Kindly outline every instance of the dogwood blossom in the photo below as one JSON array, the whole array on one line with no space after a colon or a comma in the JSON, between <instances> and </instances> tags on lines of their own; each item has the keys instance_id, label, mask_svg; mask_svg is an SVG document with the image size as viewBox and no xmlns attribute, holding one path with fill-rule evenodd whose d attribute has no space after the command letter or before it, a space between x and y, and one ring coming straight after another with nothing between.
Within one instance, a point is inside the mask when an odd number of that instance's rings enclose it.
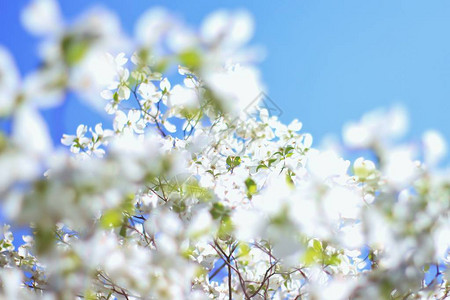
<instances>
[{"instance_id":1,"label":"dogwood blossom","mask_svg":"<svg viewBox=\"0 0 450 300\"><path fill-rule=\"evenodd\" d=\"M395 143L407 128L407 116L403 109L378 110L344 127L342 149L365 148L368 154L351 162L332 149L318 149L298 119L285 125L258 100L264 85L257 67L245 54L253 29L251 17L245 12L218 11L209 16L197 32L166 10L150 9L137 22L134 37L124 37L116 16L105 10L88 13L73 23L64 22L55 0L33 0L22 15L24 26L33 33L42 36L41 53L45 64L21 80L7 51L0 47L0 116L13 120L12 133L0 132L0 196L2 211L13 225L28 227L30 234L22 237L23 243L15 247L18 238L9 225L3 226L0 239L0 298L5 299L328 299L447 299L449 294L449 249L450 173L439 165L446 152L445 140L435 131L425 132L421 143ZM92 107L103 108L113 117L110 124L79 125L75 133L63 134L61 142L69 151L53 146L39 108L53 106L64 100L69 90L89 99ZM38 18L42 12L48 19Z\"/></svg>"}]
</instances>

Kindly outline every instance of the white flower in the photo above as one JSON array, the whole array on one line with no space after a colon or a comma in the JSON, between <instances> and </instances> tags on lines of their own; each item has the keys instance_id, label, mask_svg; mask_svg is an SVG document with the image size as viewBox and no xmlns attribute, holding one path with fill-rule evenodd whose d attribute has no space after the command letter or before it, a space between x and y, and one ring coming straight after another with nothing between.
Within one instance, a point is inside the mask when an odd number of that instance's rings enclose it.
<instances>
[{"instance_id":1,"label":"white flower","mask_svg":"<svg viewBox=\"0 0 450 300\"><path fill-rule=\"evenodd\" d=\"M339 186L332 187L324 196L322 203L322 208L328 220L332 222L337 222L340 218L349 219L357 219L359 212L360 207L363 203L361 198L352 190L348 188Z\"/></svg>"},{"instance_id":2,"label":"white flower","mask_svg":"<svg viewBox=\"0 0 450 300\"><path fill-rule=\"evenodd\" d=\"M302 133L301 138L302 144L304 148L311 148L313 142L313 138L311 134L307 133L303 134Z\"/></svg>"},{"instance_id":3,"label":"white flower","mask_svg":"<svg viewBox=\"0 0 450 300\"><path fill-rule=\"evenodd\" d=\"M9 52L4 48L0 46L0 116L5 115L10 113L14 105L15 99L16 98L19 86L19 75L17 69Z\"/></svg>"},{"instance_id":4,"label":"white flower","mask_svg":"<svg viewBox=\"0 0 450 300\"><path fill-rule=\"evenodd\" d=\"M361 180L365 180L368 177L374 172L376 168L374 163L370 160L366 160L362 157L358 157L360 158L356 159L353 165L353 170L355 175L359 177Z\"/></svg>"},{"instance_id":5,"label":"white flower","mask_svg":"<svg viewBox=\"0 0 450 300\"><path fill-rule=\"evenodd\" d=\"M59 33L57 32L61 30L63 24L62 20L59 6L56 0L33 0L30 4L26 6L22 13L21 18L23 24L26 29L30 32L36 35L47 35Z\"/></svg>"},{"instance_id":6,"label":"white flower","mask_svg":"<svg viewBox=\"0 0 450 300\"><path fill-rule=\"evenodd\" d=\"M117 89L117 93L119 100L128 100L130 96L131 91L127 84L127 81L129 77L129 73L128 69L120 69L118 72L120 80L120 81L113 82L109 87L111 89Z\"/></svg>"},{"instance_id":7,"label":"white flower","mask_svg":"<svg viewBox=\"0 0 450 300\"><path fill-rule=\"evenodd\" d=\"M224 10L220 10L209 15L204 21L201 28L201 37L204 43L213 46L213 45L222 44L224 48L236 48L241 46L249 41L253 34L253 21L250 15L244 11L240 11L235 13L231 13Z\"/></svg>"},{"instance_id":8,"label":"white flower","mask_svg":"<svg viewBox=\"0 0 450 300\"><path fill-rule=\"evenodd\" d=\"M76 131L76 135L71 135L63 134L63 137L61 138L61 142L63 145L70 146L70 149L72 153L79 153L81 149L83 149L87 147L89 142L90 142L89 138L85 137L85 135L87 132L87 126L85 125L79 125Z\"/></svg>"},{"instance_id":9,"label":"white flower","mask_svg":"<svg viewBox=\"0 0 450 300\"><path fill-rule=\"evenodd\" d=\"M43 157L47 156L52 150L52 144L49 132L46 123L39 113L34 109L30 107L21 107L16 111L12 134L14 142L26 153Z\"/></svg>"},{"instance_id":10,"label":"white flower","mask_svg":"<svg viewBox=\"0 0 450 300\"><path fill-rule=\"evenodd\" d=\"M412 182L413 178L414 180L418 174L419 170L419 166L416 161L412 159L413 156L412 149L408 148L399 148L397 149L393 149L387 154L385 166L383 168L384 173L388 181L391 186L397 189L401 189Z\"/></svg>"},{"instance_id":11,"label":"white flower","mask_svg":"<svg viewBox=\"0 0 450 300\"><path fill-rule=\"evenodd\" d=\"M110 12L100 8L94 8L77 20L71 29L70 35L74 40L74 46L82 44L87 49L82 49L81 57L77 58L72 64L67 81L67 84L80 95L82 100L86 100L88 104L99 110L103 109L103 104L98 101L98 95L107 86L111 84L111 89L119 89L120 95L120 100L129 99L129 94L126 88L128 75L124 64L126 60L122 52L128 48L129 42L122 33L118 18ZM107 53L119 53L113 60ZM50 55L49 60L54 60L54 55ZM118 79L115 83L113 79Z\"/></svg>"},{"instance_id":12,"label":"white flower","mask_svg":"<svg viewBox=\"0 0 450 300\"><path fill-rule=\"evenodd\" d=\"M114 120L114 130L120 132L128 130L132 130L136 133L141 134L144 132L145 124L144 120L142 117L142 112L138 110L130 110L127 115L121 111L117 111Z\"/></svg>"},{"instance_id":13,"label":"white flower","mask_svg":"<svg viewBox=\"0 0 450 300\"><path fill-rule=\"evenodd\" d=\"M138 91L139 95L144 99L142 100L148 101L152 103L156 103L161 99L162 95L163 94L159 91L158 91L154 84L150 82L146 83L140 83Z\"/></svg>"},{"instance_id":14,"label":"white flower","mask_svg":"<svg viewBox=\"0 0 450 300\"><path fill-rule=\"evenodd\" d=\"M185 75L190 75L193 73L187 68L183 66L179 65L178 66L178 72L179 74L184 76Z\"/></svg>"},{"instance_id":15,"label":"white flower","mask_svg":"<svg viewBox=\"0 0 450 300\"><path fill-rule=\"evenodd\" d=\"M346 249L359 249L363 246L364 242L363 228L362 227L361 223L357 224L354 224L341 228L339 238L340 238L342 243ZM348 252L356 251L360 254L360 250L351 250Z\"/></svg>"},{"instance_id":16,"label":"white flower","mask_svg":"<svg viewBox=\"0 0 450 300\"><path fill-rule=\"evenodd\" d=\"M105 109L105 111L109 114L113 114L117 112L120 101L119 101L117 97L115 100L114 93L110 90L103 90L100 94L102 98L110 101L106 104Z\"/></svg>"},{"instance_id":17,"label":"white flower","mask_svg":"<svg viewBox=\"0 0 450 300\"><path fill-rule=\"evenodd\" d=\"M447 219L447 223L444 222L443 226L438 227L433 236L435 245L435 255L438 260L443 259L447 256L448 258L448 248L450 244L450 225Z\"/></svg>"},{"instance_id":18,"label":"white flower","mask_svg":"<svg viewBox=\"0 0 450 300\"><path fill-rule=\"evenodd\" d=\"M371 147L373 140L372 134L374 133L370 129L363 125L355 123L348 123L344 128L343 133L343 137L345 144L349 146L349 147L358 148Z\"/></svg>"},{"instance_id":19,"label":"white flower","mask_svg":"<svg viewBox=\"0 0 450 300\"><path fill-rule=\"evenodd\" d=\"M168 79L166 78L164 78L160 83L160 87L161 91L166 92L170 92L171 86L171 85Z\"/></svg>"},{"instance_id":20,"label":"white flower","mask_svg":"<svg viewBox=\"0 0 450 300\"><path fill-rule=\"evenodd\" d=\"M296 119L294 119L288 126L288 130L293 131L300 131L301 129L303 124Z\"/></svg>"},{"instance_id":21,"label":"white flower","mask_svg":"<svg viewBox=\"0 0 450 300\"><path fill-rule=\"evenodd\" d=\"M436 165L439 161L445 157L447 150L447 146L445 141L442 135L438 132L433 130L429 130L423 134L422 138L424 149L424 155L425 163L431 166Z\"/></svg>"},{"instance_id":22,"label":"white flower","mask_svg":"<svg viewBox=\"0 0 450 300\"><path fill-rule=\"evenodd\" d=\"M408 127L408 119L405 110L401 107L394 107L387 111L383 110L375 111L364 115L360 122L353 122L346 125L343 130L343 138L346 145L353 148L363 148L376 146L378 143L384 144L393 140L403 135Z\"/></svg>"},{"instance_id":23,"label":"white flower","mask_svg":"<svg viewBox=\"0 0 450 300\"><path fill-rule=\"evenodd\" d=\"M2 268L0 274L0 278L3 284L4 288L2 295L6 299L19 299L23 297L22 291L22 287L23 275L21 271L17 269L6 268Z\"/></svg>"},{"instance_id":24,"label":"white flower","mask_svg":"<svg viewBox=\"0 0 450 300\"><path fill-rule=\"evenodd\" d=\"M148 46L152 46L158 42L162 37L163 34L166 33L173 23L173 18L165 9L161 8L155 8L147 11L139 18L136 24L135 29L135 35L138 41L143 44Z\"/></svg>"},{"instance_id":25,"label":"white flower","mask_svg":"<svg viewBox=\"0 0 450 300\"><path fill-rule=\"evenodd\" d=\"M124 65L128 62L128 58L125 57L125 54L126 53L122 52L113 57L110 53L106 53L108 59L110 63L114 65L118 71L119 71L124 68Z\"/></svg>"},{"instance_id":26,"label":"white flower","mask_svg":"<svg viewBox=\"0 0 450 300\"><path fill-rule=\"evenodd\" d=\"M175 85L173 89L171 90L169 100L169 107L198 107L199 105L199 101L197 96L194 90L187 88L184 87L180 85Z\"/></svg>"},{"instance_id":27,"label":"white flower","mask_svg":"<svg viewBox=\"0 0 450 300\"><path fill-rule=\"evenodd\" d=\"M236 234L238 239L242 241L249 241L256 238L260 236L264 227L265 222L268 222L265 218L264 214L255 210L251 210L237 209L233 214L233 223L236 227Z\"/></svg>"},{"instance_id":28,"label":"white flower","mask_svg":"<svg viewBox=\"0 0 450 300\"><path fill-rule=\"evenodd\" d=\"M263 89L260 79L260 74L255 68L248 66L240 66L236 65L236 66L227 70L215 71L205 74L207 83L211 88L219 97L220 103L226 111L232 115L244 117L247 115L246 109L248 110L252 106L257 106L258 97Z\"/></svg>"},{"instance_id":29,"label":"white flower","mask_svg":"<svg viewBox=\"0 0 450 300\"><path fill-rule=\"evenodd\" d=\"M60 104L64 99L64 87L63 83L66 78L65 69L61 66L55 66L53 67L45 68L29 74L24 78L23 88L25 96L30 102L39 107L44 108L49 108Z\"/></svg>"},{"instance_id":30,"label":"white flower","mask_svg":"<svg viewBox=\"0 0 450 300\"><path fill-rule=\"evenodd\" d=\"M162 95L162 102L166 105L168 105L168 98L170 97L171 93L171 85L170 81L166 78L163 78L160 83L160 87Z\"/></svg>"},{"instance_id":31,"label":"white flower","mask_svg":"<svg viewBox=\"0 0 450 300\"><path fill-rule=\"evenodd\" d=\"M205 233L209 233L211 230L212 222L212 218L210 212L206 210L202 210L196 214L190 223L190 224L187 230L188 235L193 237L194 239L195 237L204 235Z\"/></svg>"},{"instance_id":32,"label":"white flower","mask_svg":"<svg viewBox=\"0 0 450 300\"><path fill-rule=\"evenodd\" d=\"M109 130L104 130L101 123L97 123L93 132L91 128L90 130L94 141L103 140L112 136L113 135L113 131ZM104 141L104 144L108 143L106 142L108 141Z\"/></svg>"},{"instance_id":33,"label":"white flower","mask_svg":"<svg viewBox=\"0 0 450 300\"><path fill-rule=\"evenodd\" d=\"M326 299L341 300L348 299L351 295L355 287L357 287L357 282L356 280L340 278L335 279L330 281L325 284L315 286L314 292L314 296L318 299Z\"/></svg>"},{"instance_id":34,"label":"white flower","mask_svg":"<svg viewBox=\"0 0 450 300\"><path fill-rule=\"evenodd\" d=\"M316 150L310 150L307 155L307 168L310 173L319 180L325 180L329 178L337 177L341 177L346 175L350 162L341 158L331 151L320 152Z\"/></svg>"},{"instance_id":35,"label":"white flower","mask_svg":"<svg viewBox=\"0 0 450 300\"><path fill-rule=\"evenodd\" d=\"M188 28L184 25L175 26L169 30L167 38L168 46L173 52L178 53L182 52L182 51L194 48L197 42L197 38L194 32Z\"/></svg>"}]
</instances>

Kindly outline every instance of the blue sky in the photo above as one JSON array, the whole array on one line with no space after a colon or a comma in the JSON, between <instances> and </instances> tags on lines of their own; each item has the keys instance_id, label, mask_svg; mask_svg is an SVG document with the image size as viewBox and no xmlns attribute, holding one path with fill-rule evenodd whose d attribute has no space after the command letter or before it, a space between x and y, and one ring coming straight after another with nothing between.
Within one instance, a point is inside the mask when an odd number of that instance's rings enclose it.
<instances>
[{"instance_id":1,"label":"blue sky","mask_svg":"<svg viewBox=\"0 0 450 300\"><path fill-rule=\"evenodd\" d=\"M280 119L288 122L294 118L301 120L306 131L311 132L318 141L328 133L340 134L342 126L346 121L359 118L363 113L372 109L398 103L404 104L411 114L411 137L418 137L425 129L436 128L450 141L450 127L447 122L450 108L450 2L446 1L325 1L310 0L298 1L194 1L106 0L100 1L78 0L74 1L60 1L65 17L71 19L95 2L118 12L125 30L131 34L136 18L147 8L153 6L165 6L195 26L210 12L218 8L245 8L255 16L256 30L252 44L264 46L267 52L267 56L261 67L270 98L284 111ZM6 46L15 56L22 74L33 69L38 63L36 52L36 41L23 30L19 21L19 10L29 1L21 0L0 0L0 17L3 24L0 28L0 43ZM78 122L93 124L99 119L96 115L70 98L64 107L45 113L52 124L52 135L56 140L64 132L73 132Z\"/></svg>"}]
</instances>

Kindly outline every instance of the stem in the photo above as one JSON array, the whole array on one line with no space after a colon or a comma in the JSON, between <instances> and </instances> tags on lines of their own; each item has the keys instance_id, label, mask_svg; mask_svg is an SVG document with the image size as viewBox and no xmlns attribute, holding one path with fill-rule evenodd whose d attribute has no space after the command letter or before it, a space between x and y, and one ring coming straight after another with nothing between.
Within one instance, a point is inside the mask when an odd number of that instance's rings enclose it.
<instances>
[{"instance_id":1,"label":"stem","mask_svg":"<svg viewBox=\"0 0 450 300\"><path fill-rule=\"evenodd\" d=\"M231 265L229 260L229 256L227 259L228 259L228 282L229 296L229 300L232 300L232 284L231 279L232 281L231 274Z\"/></svg>"},{"instance_id":2,"label":"stem","mask_svg":"<svg viewBox=\"0 0 450 300\"><path fill-rule=\"evenodd\" d=\"M135 99L139 107L139 111L140 110L145 114L153 118L154 121L158 130L163 137L166 137L167 135L162 129L158 121L157 116L154 116L149 113L145 110L143 108L139 100L137 95L136 88L134 89L132 89L129 87L134 96ZM159 101L157 105L158 109L158 114L159 112Z\"/></svg>"},{"instance_id":3,"label":"stem","mask_svg":"<svg viewBox=\"0 0 450 300\"><path fill-rule=\"evenodd\" d=\"M211 275L209 278L210 282L226 265L227 265L225 261L217 270L216 268L216 271L212 274Z\"/></svg>"}]
</instances>

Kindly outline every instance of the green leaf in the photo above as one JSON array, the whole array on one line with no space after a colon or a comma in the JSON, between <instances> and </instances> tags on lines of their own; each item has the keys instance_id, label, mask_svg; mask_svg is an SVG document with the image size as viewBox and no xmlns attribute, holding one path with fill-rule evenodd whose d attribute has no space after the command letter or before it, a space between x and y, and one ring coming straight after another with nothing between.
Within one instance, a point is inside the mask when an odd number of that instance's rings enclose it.
<instances>
[{"instance_id":1,"label":"green leaf","mask_svg":"<svg viewBox=\"0 0 450 300\"><path fill-rule=\"evenodd\" d=\"M124 213L131 215L133 214L135 210L134 201L135 196L132 193L128 195L122 203L120 207L120 208L123 212Z\"/></svg>"},{"instance_id":2,"label":"green leaf","mask_svg":"<svg viewBox=\"0 0 450 300\"><path fill-rule=\"evenodd\" d=\"M241 164L241 158L238 156L228 156L226 160L227 165L230 170L234 170L233 169Z\"/></svg>"},{"instance_id":3,"label":"green leaf","mask_svg":"<svg viewBox=\"0 0 450 300\"><path fill-rule=\"evenodd\" d=\"M247 287L250 292L250 293L254 293L257 289L257 287L251 284L248 284Z\"/></svg>"},{"instance_id":4,"label":"green leaf","mask_svg":"<svg viewBox=\"0 0 450 300\"><path fill-rule=\"evenodd\" d=\"M161 58L153 68L154 71L160 73L164 73L167 69L170 63L170 60L167 58Z\"/></svg>"},{"instance_id":5,"label":"green leaf","mask_svg":"<svg viewBox=\"0 0 450 300\"><path fill-rule=\"evenodd\" d=\"M313 240L313 247L316 251L321 252L322 252L323 249L322 246L321 242L317 240Z\"/></svg>"},{"instance_id":6,"label":"green leaf","mask_svg":"<svg viewBox=\"0 0 450 300\"><path fill-rule=\"evenodd\" d=\"M197 69L201 66L201 62L202 60L200 54L194 49L190 49L192 50L187 50L179 54L179 59L182 65L186 66L188 68L193 70Z\"/></svg>"},{"instance_id":7,"label":"green leaf","mask_svg":"<svg viewBox=\"0 0 450 300\"><path fill-rule=\"evenodd\" d=\"M96 300L97 298L96 294L92 291L88 289L89 290L86 290L84 295L84 299L89 300Z\"/></svg>"},{"instance_id":8,"label":"green leaf","mask_svg":"<svg viewBox=\"0 0 450 300\"><path fill-rule=\"evenodd\" d=\"M115 103L116 101L116 103L119 102L119 96L117 92L116 91L113 95L113 99Z\"/></svg>"},{"instance_id":9,"label":"green leaf","mask_svg":"<svg viewBox=\"0 0 450 300\"><path fill-rule=\"evenodd\" d=\"M287 146L284 150L284 155L287 155L290 151L294 149L295 148L291 146Z\"/></svg>"},{"instance_id":10,"label":"green leaf","mask_svg":"<svg viewBox=\"0 0 450 300\"><path fill-rule=\"evenodd\" d=\"M7 137L2 133L4 132L0 132L0 153L7 148L8 144Z\"/></svg>"},{"instance_id":11,"label":"green leaf","mask_svg":"<svg viewBox=\"0 0 450 300\"><path fill-rule=\"evenodd\" d=\"M268 163L269 168L277 159L273 158L271 159L270 160L269 158Z\"/></svg>"},{"instance_id":12,"label":"green leaf","mask_svg":"<svg viewBox=\"0 0 450 300\"><path fill-rule=\"evenodd\" d=\"M317 252L317 250L312 247L308 247L306 251L303 258L304 262L306 265L310 265L314 263L319 259L320 255L321 254Z\"/></svg>"},{"instance_id":13,"label":"green leaf","mask_svg":"<svg viewBox=\"0 0 450 300\"><path fill-rule=\"evenodd\" d=\"M230 217L228 216L226 216L222 218L219 229L218 233L218 237L223 240L227 240L230 236L230 235L233 231L233 224Z\"/></svg>"},{"instance_id":14,"label":"green leaf","mask_svg":"<svg viewBox=\"0 0 450 300\"><path fill-rule=\"evenodd\" d=\"M258 172L260 168L261 169L264 168L262 169L266 169L269 167L265 166L267 165L261 164L257 167L256 172Z\"/></svg>"},{"instance_id":15,"label":"green leaf","mask_svg":"<svg viewBox=\"0 0 450 300\"><path fill-rule=\"evenodd\" d=\"M214 203L210 211L211 214L214 219L218 219L223 218L223 217L228 215L230 211L229 208L225 207L222 203L217 202L215 203Z\"/></svg>"},{"instance_id":16,"label":"green leaf","mask_svg":"<svg viewBox=\"0 0 450 300\"><path fill-rule=\"evenodd\" d=\"M238 251L238 255L239 257L248 255L249 254L251 249L249 245L246 243L240 243L239 246Z\"/></svg>"},{"instance_id":17,"label":"green leaf","mask_svg":"<svg viewBox=\"0 0 450 300\"><path fill-rule=\"evenodd\" d=\"M185 202L180 200L175 202L174 201L172 208L175 212L180 213L184 212L185 210L186 212L187 207Z\"/></svg>"},{"instance_id":18,"label":"green leaf","mask_svg":"<svg viewBox=\"0 0 450 300\"><path fill-rule=\"evenodd\" d=\"M230 155L228 158L227 156L226 162L228 166L232 166L232 158Z\"/></svg>"},{"instance_id":19,"label":"green leaf","mask_svg":"<svg viewBox=\"0 0 450 300\"><path fill-rule=\"evenodd\" d=\"M294 181L293 181L291 172L287 172L286 175L286 182L290 188L294 188L295 186Z\"/></svg>"},{"instance_id":20,"label":"green leaf","mask_svg":"<svg viewBox=\"0 0 450 300\"><path fill-rule=\"evenodd\" d=\"M212 193L207 189L200 186L195 182L195 183L186 184L185 186L186 194L191 197L194 197L202 201L207 201L212 199L213 197Z\"/></svg>"},{"instance_id":21,"label":"green leaf","mask_svg":"<svg viewBox=\"0 0 450 300\"><path fill-rule=\"evenodd\" d=\"M205 172L210 173L214 178L216 176L212 170L208 170Z\"/></svg>"},{"instance_id":22,"label":"green leaf","mask_svg":"<svg viewBox=\"0 0 450 300\"><path fill-rule=\"evenodd\" d=\"M247 196L251 199L253 195L257 192L257 186L254 180L249 177L245 180L245 184L247 189Z\"/></svg>"},{"instance_id":23,"label":"green leaf","mask_svg":"<svg viewBox=\"0 0 450 300\"><path fill-rule=\"evenodd\" d=\"M188 247L184 250L183 250L181 254L184 258L188 259L193 255L194 255L195 248L191 246Z\"/></svg>"},{"instance_id":24,"label":"green leaf","mask_svg":"<svg viewBox=\"0 0 450 300\"><path fill-rule=\"evenodd\" d=\"M373 251L370 251L368 255L368 259L371 261L373 261L374 255Z\"/></svg>"},{"instance_id":25,"label":"green leaf","mask_svg":"<svg viewBox=\"0 0 450 300\"><path fill-rule=\"evenodd\" d=\"M151 55L149 49L145 48L141 48L138 53L139 60L144 66L147 65L148 62Z\"/></svg>"},{"instance_id":26,"label":"green leaf","mask_svg":"<svg viewBox=\"0 0 450 300\"><path fill-rule=\"evenodd\" d=\"M100 220L101 226L104 228L113 228L122 225L122 221L123 217L121 211L118 209L113 209L106 211L103 215Z\"/></svg>"},{"instance_id":27,"label":"green leaf","mask_svg":"<svg viewBox=\"0 0 450 300\"><path fill-rule=\"evenodd\" d=\"M326 256L324 260L324 262L326 265L330 265L335 266L339 265L341 262L340 257L339 259L338 254L333 254L330 256Z\"/></svg>"},{"instance_id":28,"label":"green leaf","mask_svg":"<svg viewBox=\"0 0 450 300\"><path fill-rule=\"evenodd\" d=\"M46 228L38 227L35 232L34 237L35 235L35 241L36 249L38 254L42 254L46 252L51 248L54 243L55 239L55 234L53 230L51 229Z\"/></svg>"},{"instance_id":29,"label":"green leaf","mask_svg":"<svg viewBox=\"0 0 450 300\"><path fill-rule=\"evenodd\" d=\"M119 233L120 235L121 236L125 238L126 236L127 227L126 226L124 222L122 225Z\"/></svg>"},{"instance_id":30,"label":"green leaf","mask_svg":"<svg viewBox=\"0 0 450 300\"><path fill-rule=\"evenodd\" d=\"M4 240L1 240L0 243L0 248L3 252L3 250L8 250L6 249L12 246L12 244Z\"/></svg>"},{"instance_id":31,"label":"green leaf","mask_svg":"<svg viewBox=\"0 0 450 300\"><path fill-rule=\"evenodd\" d=\"M69 35L64 37L61 43L61 47L63 51L64 58L66 62L69 66L73 66L79 62L83 59L88 50L90 45L89 41L85 39L82 39Z\"/></svg>"}]
</instances>

